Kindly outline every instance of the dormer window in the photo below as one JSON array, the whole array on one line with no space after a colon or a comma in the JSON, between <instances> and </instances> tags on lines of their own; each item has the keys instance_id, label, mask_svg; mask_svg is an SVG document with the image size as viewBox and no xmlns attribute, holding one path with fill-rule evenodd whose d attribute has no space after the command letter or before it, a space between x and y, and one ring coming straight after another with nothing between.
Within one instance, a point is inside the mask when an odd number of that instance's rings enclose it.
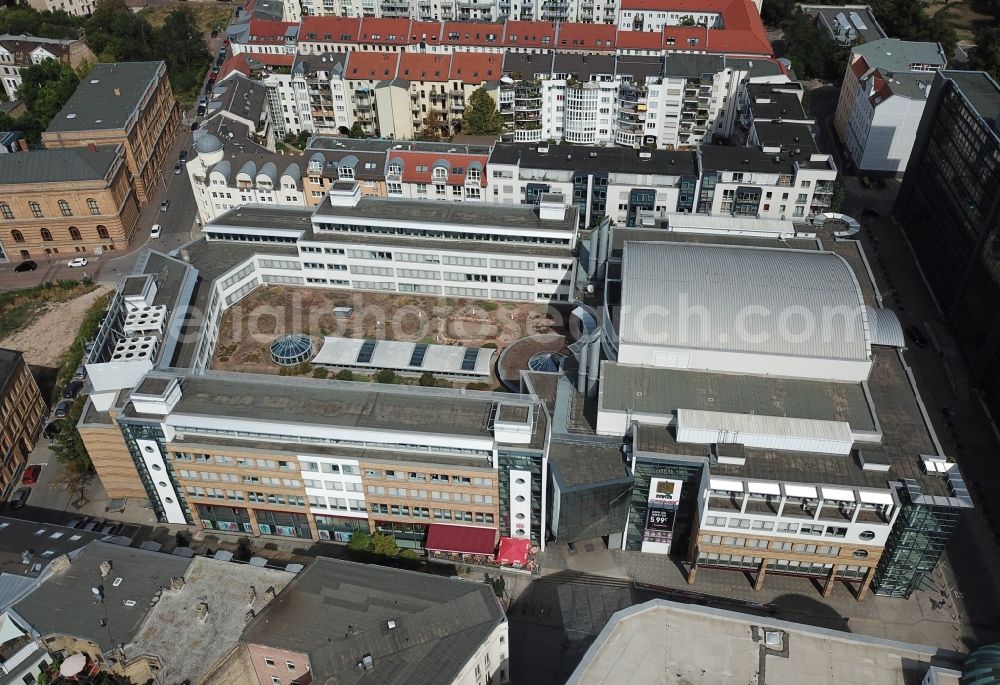
<instances>
[{"instance_id":1,"label":"dormer window","mask_svg":"<svg viewBox=\"0 0 1000 685\"><path fill-rule=\"evenodd\" d=\"M339 179L353 180L355 176L353 167L345 166L338 166L338 175Z\"/></svg>"},{"instance_id":2,"label":"dormer window","mask_svg":"<svg viewBox=\"0 0 1000 685\"><path fill-rule=\"evenodd\" d=\"M442 182L447 181L448 174L448 170L444 167L435 167L432 172L433 176L432 177L434 181L438 181Z\"/></svg>"}]
</instances>

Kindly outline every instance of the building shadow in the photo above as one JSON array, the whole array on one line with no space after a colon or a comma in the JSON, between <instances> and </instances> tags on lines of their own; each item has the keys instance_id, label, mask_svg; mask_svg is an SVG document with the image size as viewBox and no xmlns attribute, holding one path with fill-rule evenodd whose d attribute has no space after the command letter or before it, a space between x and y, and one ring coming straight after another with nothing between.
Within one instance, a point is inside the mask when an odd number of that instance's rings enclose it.
<instances>
[{"instance_id":1,"label":"building shadow","mask_svg":"<svg viewBox=\"0 0 1000 685\"><path fill-rule=\"evenodd\" d=\"M794 593L788 593L775 598L769 603L777 609L776 617L787 621L846 632L851 632L848 626L849 618L842 615L836 608L827 603L817 596Z\"/></svg>"}]
</instances>

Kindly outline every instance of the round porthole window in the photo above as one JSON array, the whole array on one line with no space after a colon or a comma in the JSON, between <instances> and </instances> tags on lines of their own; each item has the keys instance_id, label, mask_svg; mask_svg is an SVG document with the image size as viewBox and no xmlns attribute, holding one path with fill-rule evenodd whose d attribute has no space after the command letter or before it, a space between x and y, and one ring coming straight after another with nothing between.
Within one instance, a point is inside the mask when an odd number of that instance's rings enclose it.
<instances>
[{"instance_id":1,"label":"round porthole window","mask_svg":"<svg viewBox=\"0 0 1000 685\"><path fill-rule=\"evenodd\" d=\"M526 534L524 530L519 529L515 531L515 534L519 536L523 536Z\"/></svg>"},{"instance_id":2,"label":"round porthole window","mask_svg":"<svg viewBox=\"0 0 1000 685\"><path fill-rule=\"evenodd\" d=\"M158 486L163 488L167 487L167 483L163 481L159 481L158 484Z\"/></svg>"},{"instance_id":3,"label":"round porthole window","mask_svg":"<svg viewBox=\"0 0 1000 685\"><path fill-rule=\"evenodd\" d=\"M166 497L164 501L169 504L173 504L174 502L175 501L171 498L170 497Z\"/></svg>"},{"instance_id":4,"label":"round porthole window","mask_svg":"<svg viewBox=\"0 0 1000 685\"><path fill-rule=\"evenodd\" d=\"M162 467L158 464L153 464L151 465L153 470L158 471L162 470Z\"/></svg>"},{"instance_id":5,"label":"round porthole window","mask_svg":"<svg viewBox=\"0 0 1000 685\"><path fill-rule=\"evenodd\" d=\"M517 520L521 520L525 519L525 515L522 513L517 513L515 517Z\"/></svg>"},{"instance_id":6,"label":"round porthole window","mask_svg":"<svg viewBox=\"0 0 1000 685\"><path fill-rule=\"evenodd\" d=\"M152 446L146 445L148 446L144 446L144 451L148 453L153 453L154 451Z\"/></svg>"},{"instance_id":7,"label":"round porthole window","mask_svg":"<svg viewBox=\"0 0 1000 685\"><path fill-rule=\"evenodd\" d=\"M525 484L525 482L526 482L524 478L517 478L515 481L516 484L521 485Z\"/></svg>"},{"instance_id":8,"label":"round porthole window","mask_svg":"<svg viewBox=\"0 0 1000 685\"><path fill-rule=\"evenodd\" d=\"M525 497L520 495L519 495L515 497L515 501L520 503L525 501Z\"/></svg>"},{"instance_id":9,"label":"round porthole window","mask_svg":"<svg viewBox=\"0 0 1000 685\"><path fill-rule=\"evenodd\" d=\"M854 557L859 559L868 558L868 551L859 549L854 551L853 554Z\"/></svg>"},{"instance_id":10,"label":"round porthole window","mask_svg":"<svg viewBox=\"0 0 1000 685\"><path fill-rule=\"evenodd\" d=\"M859 538L864 541L869 541L875 539L875 532L870 530L860 532Z\"/></svg>"}]
</instances>

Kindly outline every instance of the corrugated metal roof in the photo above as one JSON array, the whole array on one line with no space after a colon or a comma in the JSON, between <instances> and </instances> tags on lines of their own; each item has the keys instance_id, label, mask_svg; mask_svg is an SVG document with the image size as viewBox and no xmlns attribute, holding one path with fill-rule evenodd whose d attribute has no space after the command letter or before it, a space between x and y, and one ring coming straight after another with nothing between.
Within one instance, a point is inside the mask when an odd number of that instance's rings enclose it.
<instances>
[{"instance_id":1,"label":"corrugated metal roof","mask_svg":"<svg viewBox=\"0 0 1000 685\"><path fill-rule=\"evenodd\" d=\"M901 324L893 311L881 308L867 307L867 313L871 335L873 345L881 345L895 347L906 347L905 340Z\"/></svg>"},{"instance_id":2,"label":"corrugated metal roof","mask_svg":"<svg viewBox=\"0 0 1000 685\"><path fill-rule=\"evenodd\" d=\"M749 442L749 436L775 436L781 438L798 438L845 443L850 447L853 443L850 426L845 422L743 414L683 409L677 411L677 421L678 433L688 430L700 430L723 431L735 442Z\"/></svg>"},{"instance_id":3,"label":"corrugated metal roof","mask_svg":"<svg viewBox=\"0 0 1000 685\"><path fill-rule=\"evenodd\" d=\"M869 360L870 347L863 295L849 263L835 253L712 245L654 242L628 242L624 248L621 326L621 343L682 348L833 359Z\"/></svg>"}]
</instances>

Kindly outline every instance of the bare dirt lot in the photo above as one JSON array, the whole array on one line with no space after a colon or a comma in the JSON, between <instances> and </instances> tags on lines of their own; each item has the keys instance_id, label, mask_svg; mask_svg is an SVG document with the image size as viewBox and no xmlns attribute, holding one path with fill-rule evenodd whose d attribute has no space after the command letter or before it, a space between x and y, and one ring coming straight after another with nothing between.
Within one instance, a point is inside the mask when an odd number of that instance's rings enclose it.
<instances>
[{"instance_id":1,"label":"bare dirt lot","mask_svg":"<svg viewBox=\"0 0 1000 685\"><path fill-rule=\"evenodd\" d=\"M399 295L368 292L351 292L279 286L267 286L256 290L226 312L222 321L212 368L235 371L278 374L281 370L270 361L269 345L280 335L297 332L313 337L315 352L320 348L324 336L397 340L453 345L478 346L494 343L500 349L524 336L563 330L561 313L544 305ZM334 313L335 307L352 307L351 317L339 318Z\"/></svg>"},{"instance_id":2,"label":"bare dirt lot","mask_svg":"<svg viewBox=\"0 0 1000 685\"><path fill-rule=\"evenodd\" d=\"M102 286L68 302L50 304L46 311L25 327L0 340L0 347L23 351L27 363L34 366L51 367L59 367L63 356L72 344L84 318L93 303L108 292L108 286Z\"/></svg>"},{"instance_id":3,"label":"bare dirt lot","mask_svg":"<svg viewBox=\"0 0 1000 685\"><path fill-rule=\"evenodd\" d=\"M954 27L960 41L969 41L973 39L975 33L979 28L992 26L995 20L989 8L981 4L970 2L931 2L925 6L925 13L932 17L940 11L944 11L947 19Z\"/></svg>"}]
</instances>

